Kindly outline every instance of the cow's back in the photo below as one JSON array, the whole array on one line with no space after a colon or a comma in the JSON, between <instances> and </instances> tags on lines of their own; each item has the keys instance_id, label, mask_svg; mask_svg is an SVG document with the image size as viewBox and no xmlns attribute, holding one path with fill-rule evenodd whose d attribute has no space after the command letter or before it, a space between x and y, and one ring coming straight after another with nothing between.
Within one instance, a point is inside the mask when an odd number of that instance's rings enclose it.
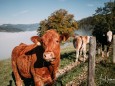
<instances>
[{"instance_id":1,"label":"cow's back","mask_svg":"<svg viewBox=\"0 0 115 86\"><path fill-rule=\"evenodd\" d=\"M12 51L12 60L16 60L16 58L20 56L21 51L24 50L25 46L26 48L26 44L22 43L20 45L15 47Z\"/></svg>"},{"instance_id":2,"label":"cow's back","mask_svg":"<svg viewBox=\"0 0 115 86\"><path fill-rule=\"evenodd\" d=\"M12 52L12 67L14 71L16 67L17 68L21 76L25 77L26 78L31 78L30 69L31 64L32 60L30 59L32 59L36 56L34 54L32 55L26 55L27 52L31 50L31 49L35 47L35 45L27 45L23 43L19 44L21 45L15 47Z\"/></svg>"}]
</instances>

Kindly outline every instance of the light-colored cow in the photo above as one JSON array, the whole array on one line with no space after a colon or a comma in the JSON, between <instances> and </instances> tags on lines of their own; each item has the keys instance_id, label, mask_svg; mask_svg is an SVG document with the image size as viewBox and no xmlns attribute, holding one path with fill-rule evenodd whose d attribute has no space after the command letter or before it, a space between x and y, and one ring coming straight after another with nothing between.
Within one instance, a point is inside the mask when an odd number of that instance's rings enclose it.
<instances>
[{"instance_id":1,"label":"light-colored cow","mask_svg":"<svg viewBox=\"0 0 115 86\"><path fill-rule=\"evenodd\" d=\"M89 43L90 39L91 36L74 36L73 43L74 47L76 50L76 63L78 61L79 55L81 55L83 52L83 58L84 56L83 61L85 61L86 55L86 45Z\"/></svg>"}]
</instances>

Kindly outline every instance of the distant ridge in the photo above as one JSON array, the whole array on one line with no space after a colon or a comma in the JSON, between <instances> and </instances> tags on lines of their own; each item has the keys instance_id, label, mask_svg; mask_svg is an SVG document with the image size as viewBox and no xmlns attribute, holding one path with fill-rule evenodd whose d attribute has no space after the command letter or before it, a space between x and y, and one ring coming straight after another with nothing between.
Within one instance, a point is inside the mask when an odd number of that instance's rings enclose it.
<instances>
[{"instance_id":1,"label":"distant ridge","mask_svg":"<svg viewBox=\"0 0 115 86\"><path fill-rule=\"evenodd\" d=\"M33 23L35 24L6 24L0 25L0 32L15 32L28 31L33 31L38 29L39 25L38 23Z\"/></svg>"}]
</instances>

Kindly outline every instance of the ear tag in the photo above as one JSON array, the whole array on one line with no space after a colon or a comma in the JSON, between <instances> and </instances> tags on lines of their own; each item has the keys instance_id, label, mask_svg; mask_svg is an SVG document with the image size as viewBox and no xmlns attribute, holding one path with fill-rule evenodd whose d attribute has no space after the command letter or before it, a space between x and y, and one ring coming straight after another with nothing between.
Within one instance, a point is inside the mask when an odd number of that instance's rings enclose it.
<instances>
[{"instance_id":1,"label":"ear tag","mask_svg":"<svg viewBox=\"0 0 115 86\"><path fill-rule=\"evenodd\" d=\"M41 46L41 43L39 42L36 43L38 44L36 45Z\"/></svg>"}]
</instances>

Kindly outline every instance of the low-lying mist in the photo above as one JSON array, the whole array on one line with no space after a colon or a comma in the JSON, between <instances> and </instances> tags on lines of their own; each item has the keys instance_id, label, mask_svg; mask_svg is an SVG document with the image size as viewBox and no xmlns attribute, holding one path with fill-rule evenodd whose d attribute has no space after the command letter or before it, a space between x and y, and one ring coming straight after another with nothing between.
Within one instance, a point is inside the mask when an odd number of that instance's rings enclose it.
<instances>
[{"instance_id":1,"label":"low-lying mist","mask_svg":"<svg viewBox=\"0 0 115 86\"><path fill-rule=\"evenodd\" d=\"M31 36L37 35L37 32L35 31L28 31L24 32L16 32L12 33L6 32L0 32L0 60L4 59L11 58L11 53L13 48L21 43L32 44L31 40L30 39Z\"/></svg>"},{"instance_id":2,"label":"low-lying mist","mask_svg":"<svg viewBox=\"0 0 115 86\"><path fill-rule=\"evenodd\" d=\"M87 36L87 35L91 36L92 34L92 28L91 30L89 29L78 29L80 30L76 30L75 33L75 34L80 35Z\"/></svg>"}]
</instances>

